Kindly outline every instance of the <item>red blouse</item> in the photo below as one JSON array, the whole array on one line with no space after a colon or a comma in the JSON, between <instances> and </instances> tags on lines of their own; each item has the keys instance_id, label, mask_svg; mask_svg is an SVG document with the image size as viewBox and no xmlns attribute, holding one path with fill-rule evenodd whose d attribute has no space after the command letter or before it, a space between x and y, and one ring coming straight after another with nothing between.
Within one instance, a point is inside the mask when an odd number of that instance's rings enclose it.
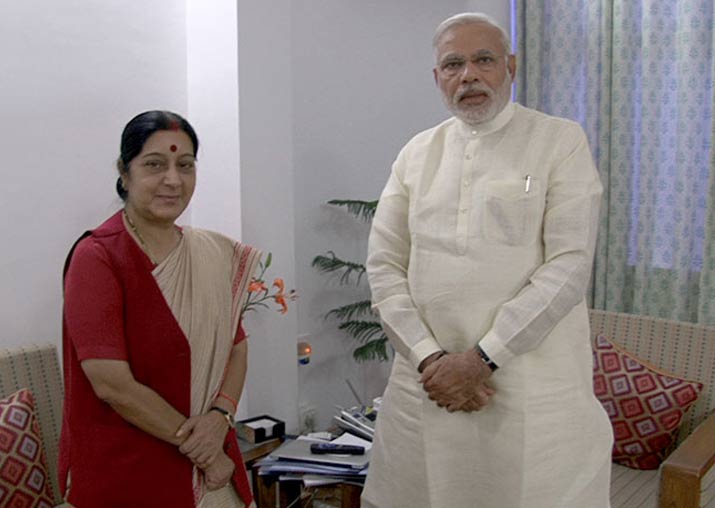
<instances>
[{"instance_id":1,"label":"red blouse","mask_svg":"<svg viewBox=\"0 0 715 508\"><path fill-rule=\"evenodd\" d=\"M79 241L68 257L64 282L63 351L65 394L59 464L60 484L64 490L67 473L71 469L71 485L68 501L79 508L153 508L160 506L191 508L195 507L192 480L192 464L175 446L156 438L132 425L96 396L80 365L85 359L113 359L127 361L136 380L154 390L179 412L190 415L190 396L191 356L189 344L151 274L153 264L124 229L120 214L116 214L85 238ZM247 506L252 498L234 432L227 434L226 451L236 464L234 484ZM245 339L245 333L239 325L234 343Z\"/></svg>"}]
</instances>

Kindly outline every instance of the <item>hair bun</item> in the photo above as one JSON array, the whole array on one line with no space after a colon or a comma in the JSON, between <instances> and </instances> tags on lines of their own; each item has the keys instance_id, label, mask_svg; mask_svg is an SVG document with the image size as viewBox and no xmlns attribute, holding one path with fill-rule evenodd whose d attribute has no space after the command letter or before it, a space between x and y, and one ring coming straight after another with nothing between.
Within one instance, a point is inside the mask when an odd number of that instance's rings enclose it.
<instances>
[{"instance_id":1,"label":"hair bun","mask_svg":"<svg viewBox=\"0 0 715 508\"><path fill-rule=\"evenodd\" d=\"M118 177L116 183L116 191L120 198L125 202L128 195L127 191L124 187L121 177Z\"/></svg>"}]
</instances>

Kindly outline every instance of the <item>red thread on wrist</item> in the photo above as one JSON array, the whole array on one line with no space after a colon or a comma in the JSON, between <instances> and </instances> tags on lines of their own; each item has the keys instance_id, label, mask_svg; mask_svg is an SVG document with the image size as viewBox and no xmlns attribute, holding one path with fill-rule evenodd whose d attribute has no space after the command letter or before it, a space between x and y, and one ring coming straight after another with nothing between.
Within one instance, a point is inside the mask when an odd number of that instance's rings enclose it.
<instances>
[{"instance_id":1,"label":"red thread on wrist","mask_svg":"<svg viewBox=\"0 0 715 508\"><path fill-rule=\"evenodd\" d=\"M237 400L231 397L225 393L221 391L219 391L216 397L216 399L223 397L225 399L231 403L233 407L233 412L235 413L237 409L238 404Z\"/></svg>"}]
</instances>

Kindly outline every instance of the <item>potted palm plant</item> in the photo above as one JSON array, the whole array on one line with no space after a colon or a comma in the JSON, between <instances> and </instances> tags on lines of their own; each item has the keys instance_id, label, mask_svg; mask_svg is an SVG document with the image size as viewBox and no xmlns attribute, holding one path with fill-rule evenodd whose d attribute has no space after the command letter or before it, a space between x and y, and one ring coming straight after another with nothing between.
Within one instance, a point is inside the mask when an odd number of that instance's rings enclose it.
<instances>
[{"instance_id":1,"label":"potted palm plant","mask_svg":"<svg viewBox=\"0 0 715 508\"><path fill-rule=\"evenodd\" d=\"M362 362L375 360L386 361L390 359L390 350L386 336L382 328L377 315L371 308L371 301L367 299L360 299L354 302L331 309L325 315L325 319L335 319L338 323L338 329L345 332L358 343L353 352L353 357L357 362ZM340 285L350 285L359 286L365 283L364 276L366 269L364 263L342 259L331 250L323 254L315 256L311 265L323 273L339 275L338 280ZM377 205L377 200L372 201L337 199L328 201L328 204L342 208L358 219L369 223L374 216Z\"/></svg>"}]
</instances>

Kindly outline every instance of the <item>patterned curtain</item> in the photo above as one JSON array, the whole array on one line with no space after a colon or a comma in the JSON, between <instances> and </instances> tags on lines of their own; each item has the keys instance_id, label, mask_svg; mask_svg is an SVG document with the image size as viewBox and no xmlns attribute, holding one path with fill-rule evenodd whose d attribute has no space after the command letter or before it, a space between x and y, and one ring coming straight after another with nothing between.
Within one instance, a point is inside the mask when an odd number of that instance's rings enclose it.
<instances>
[{"instance_id":1,"label":"patterned curtain","mask_svg":"<svg viewBox=\"0 0 715 508\"><path fill-rule=\"evenodd\" d=\"M594 308L649 315L715 325L715 177L713 87L715 40L713 33L713 0L517 0L516 25L518 64L517 101L532 108L578 121L586 130L604 185L600 232L595 261L591 297Z\"/></svg>"}]
</instances>

